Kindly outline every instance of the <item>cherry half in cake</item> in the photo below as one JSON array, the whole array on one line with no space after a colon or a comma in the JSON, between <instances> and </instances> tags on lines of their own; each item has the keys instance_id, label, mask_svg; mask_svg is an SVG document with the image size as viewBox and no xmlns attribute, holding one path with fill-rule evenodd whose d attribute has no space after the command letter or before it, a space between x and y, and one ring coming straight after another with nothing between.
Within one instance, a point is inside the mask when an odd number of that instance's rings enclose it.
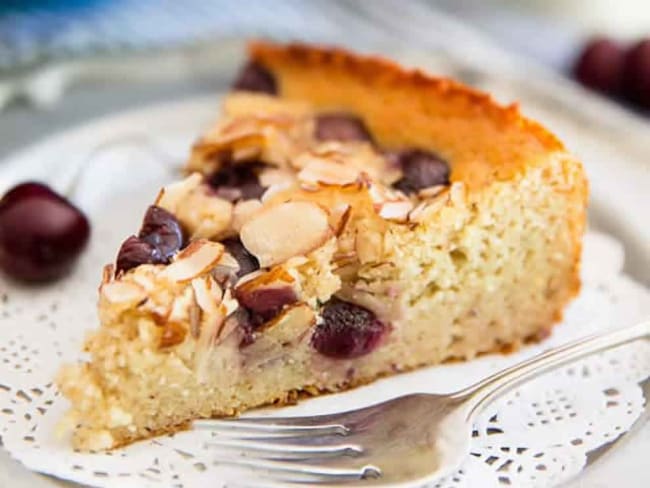
<instances>
[{"instance_id":1,"label":"cherry half in cake","mask_svg":"<svg viewBox=\"0 0 650 488\"><path fill-rule=\"evenodd\" d=\"M162 208L152 205L147 211L143 220L142 226L138 236L131 236L125 240L120 249L116 261L116 271L124 272L143 264L168 264L177 252L185 246L185 233L181 225L173 214Z\"/></svg>"},{"instance_id":2,"label":"cherry half in cake","mask_svg":"<svg viewBox=\"0 0 650 488\"><path fill-rule=\"evenodd\" d=\"M73 405L67 417L75 447L85 450L105 449L186 427L193 419L233 415L261 405L291 403L301 391L313 394L338 391L390 374L453 359L466 360L547 334L579 287L580 241L585 221L586 185L582 167L552 134L519 114L516 108L496 105L489 97L457 84L342 51L292 45L255 44L233 92L224 97L220 120L192 146L184 179L164 187L145 215L140 232L124 241L115 263L106 266L99 292L100 327L87 340L88 361L62 368L56 384Z\"/></svg>"}]
</instances>

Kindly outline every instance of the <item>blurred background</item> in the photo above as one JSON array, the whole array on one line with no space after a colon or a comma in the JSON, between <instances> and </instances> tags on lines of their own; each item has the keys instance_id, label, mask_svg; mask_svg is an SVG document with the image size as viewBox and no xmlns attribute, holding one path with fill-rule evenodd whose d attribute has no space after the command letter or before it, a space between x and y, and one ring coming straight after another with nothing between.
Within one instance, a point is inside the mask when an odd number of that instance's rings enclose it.
<instances>
[{"instance_id":1,"label":"blurred background","mask_svg":"<svg viewBox=\"0 0 650 488\"><path fill-rule=\"evenodd\" d=\"M412 0L403 2L395 0L249 0L245 2L220 0L4 0L0 2L0 156L46 133L112 111L201 92L214 92L227 83L238 60L237 39L253 36L335 43L394 56L416 57L416 51L440 58L437 63L430 59L432 69L480 86L486 73L537 83L549 81L549 75L577 80L639 113L650 106L650 39L641 48L640 56L627 53L650 34L650 2L646 0L491 0ZM576 64L592 40L599 38L579 69ZM621 87L626 54L630 65L627 86ZM413 64L426 64L420 59Z\"/></svg>"},{"instance_id":2,"label":"blurred background","mask_svg":"<svg viewBox=\"0 0 650 488\"><path fill-rule=\"evenodd\" d=\"M625 272L650 285L650 228L647 215L650 210L650 148L647 142L650 129L650 0L240 0L0 0L0 172L5 157L50 135L112 113L203 95L215 95L227 88L244 57L244 38L256 37L338 44L364 52L376 53L485 89L504 102L520 101L524 112L540 119L558 133L584 161L591 181L590 226L615 235L626 246ZM586 473L574 487L612 486L613 480L634 480L616 486L650 486L650 472L639 465L639 457L623 447L606 461ZM35 478L27 479L25 471L0 452L0 480L16 486L37 486ZM630 448L642 453L650 447L650 430L644 429L644 443ZM69 154L51 155L65 165Z\"/></svg>"}]
</instances>

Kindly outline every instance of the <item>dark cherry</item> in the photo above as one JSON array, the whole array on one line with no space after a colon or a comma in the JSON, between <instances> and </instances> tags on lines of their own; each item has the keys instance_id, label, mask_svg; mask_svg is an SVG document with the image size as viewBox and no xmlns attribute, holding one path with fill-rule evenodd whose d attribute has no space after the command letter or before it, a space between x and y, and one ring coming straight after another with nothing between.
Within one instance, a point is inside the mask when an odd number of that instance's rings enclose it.
<instances>
[{"instance_id":1,"label":"dark cherry","mask_svg":"<svg viewBox=\"0 0 650 488\"><path fill-rule=\"evenodd\" d=\"M278 315L286 305L290 305L297 302L298 298L294 290L290 286L272 287L263 287L249 291L245 286L235 289L235 298L238 300L239 304L249 310L253 315L258 317L264 322L270 320Z\"/></svg>"},{"instance_id":2,"label":"dark cherry","mask_svg":"<svg viewBox=\"0 0 650 488\"><path fill-rule=\"evenodd\" d=\"M574 67L574 76L582 85L604 94L613 95L620 93L622 85L625 52L623 47L613 40L606 38L596 38L587 43L577 60Z\"/></svg>"},{"instance_id":3,"label":"dark cherry","mask_svg":"<svg viewBox=\"0 0 650 488\"><path fill-rule=\"evenodd\" d=\"M400 152L397 156L398 162L401 167L403 175L393 186L397 189L407 194L414 193L421 189L437 185L449 185L450 170L446 161L434 153L418 149L412 149Z\"/></svg>"},{"instance_id":4,"label":"dark cherry","mask_svg":"<svg viewBox=\"0 0 650 488\"><path fill-rule=\"evenodd\" d=\"M260 267L259 262L256 257L249 253L238 238L230 238L222 241L222 242L229 254L235 258L239 265L239 269L237 273L237 277L241 277L259 269Z\"/></svg>"},{"instance_id":5,"label":"dark cherry","mask_svg":"<svg viewBox=\"0 0 650 488\"><path fill-rule=\"evenodd\" d=\"M152 205L148 209L143 220L142 226L138 236L140 239L156 248L160 253L162 259L168 261L172 258L174 254L184 247L185 237L183 229L180 223L172 213L158 206Z\"/></svg>"},{"instance_id":6,"label":"dark cherry","mask_svg":"<svg viewBox=\"0 0 650 488\"><path fill-rule=\"evenodd\" d=\"M361 119L353 115L341 113L332 113L328 114L322 114L317 117L315 134L317 139L322 141L329 140L334 140L343 142L352 141L362 141L373 142L372 136Z\"/></svg>"},{"instance_id":7,"label":"dark cherry","mask_svg":"<svg viewBox=\"0 0 650 488\"><path fill-rule=\"evenodd\" d=\"M116 271L126 271L142 264L155 264L164 263L165 261L162 257L160 250L151 244L135 236L131 236L124 241L119 250L116 262Z\"/></svg>"},{"instance_id":8,"label":"dark cherry","mask_svg":"<svg viewBox=\"0 0 650 488\"><path fill-rule=\"evenodd\" d=\"M242 68L236 80L233 85L233 89L240 90L265 93L273 95L277 94L277 83L272 73L262 65L254 61L250 61Z\"/></svg>"},{"instance_id":9,"label":"dark cherry","mask_svg":"<svg viewBox=\"0 0 650 488\"><path fill-rule=\"evenodd\" d=\"M322 312L322 322L318 324L311 340L311 345L320 353L331 358L347 359L362 356L372 351L379 345L381 340L390 328L378 319L374 313L364 307L332 297L324 306Z\"/></svg>"},{"instance_id":10,"label":"dark cherry","mask_svg":"<svg viewBox=\"0 0 650 488\"><path fill-rule=\"evenodd\" d=\"M42 183L28 182L16 186L4 195L0 202L0 266L9 276L26 281L47 281L56 279L68 273L87 243L90 232L90 224L84 214L68 200Z\"/></svg>"},{"instance_id":11,"label":"dark cherry","mask_svg":"<svg viewBox=\"0 0 650 488\"><path fill-rule=\"evenodd\" d=\"M645 109L650 109L650 38L645 38L630 48L625 57L623 72L623 87L625 97L638 106Z\"/></svg>"},{"instance_id":12,"label":"dark cherry","mask_svg":"<svg viewBox=\"0 0 650 488\"><path fill-rule=\"evenodd\" d=\"M116 261L116 271L123 272L142 264L165 264L169 263L174 254L185 246L186 240L184 231L180 223L173 214L162 208L152 205L147 210L138 236L132 236L126 239L120 248Z\"/></svg>"},{"instance_id":13,"label":"dark cherry","mask_svg":"<svg viewBox=\"0 0 650 488\"><path fill-rule=\"evenodd\" d=\"M216 195L220 197L233 202L242 199L260 198L266 188L259 184L258 171L266 164L256 161L243 163L233 164L227 164L209 177L208 180Z\"/></svg>"}]
</instances>

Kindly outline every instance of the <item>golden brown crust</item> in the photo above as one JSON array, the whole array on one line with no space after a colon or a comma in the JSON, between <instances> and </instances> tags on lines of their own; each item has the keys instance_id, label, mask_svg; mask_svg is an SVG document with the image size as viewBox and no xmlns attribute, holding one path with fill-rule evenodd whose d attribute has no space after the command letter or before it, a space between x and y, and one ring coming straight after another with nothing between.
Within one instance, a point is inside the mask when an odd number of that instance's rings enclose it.
<instances>
[{"instance_id":1,"label":"golden brown crust","mask_svg":"<svg viewBox=\"0 0 650 488\"><path fill-rule=\"evenodd\" d=\"M308 100L322 110L345 110L361 116L370 127L372 133L383 146L394 147L415 145L442 153L452 164L452 180L462 180L471 187L477 188L492 181L510 178L522 168L550 152L564 152L564 146L555 136L539 124L522 116L517 105L500 106L487 94L470 88L449 79L433 77L417 70L405 70L395 63L376 57L361 57L336 48L319 48L298 44L280 45L255 41L248 46L251 58L270 69L277 78L281 97Z\"/></svg>"}]
</instances>

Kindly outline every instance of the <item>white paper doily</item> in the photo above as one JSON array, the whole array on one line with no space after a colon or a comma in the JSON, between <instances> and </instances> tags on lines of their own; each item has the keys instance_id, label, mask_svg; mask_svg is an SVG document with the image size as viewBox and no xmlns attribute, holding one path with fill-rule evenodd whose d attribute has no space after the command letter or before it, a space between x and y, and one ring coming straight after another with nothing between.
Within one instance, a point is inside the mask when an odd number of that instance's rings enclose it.
<instances>
[{"instance_id":1,"label":"white paper doily","mask_svg":"<svg viewBox=\"0 0 650 488\"><path fill-rule=\"evenodd\" d=\"M94 245L76 274L64 283L39 289L11 287L1 293L0 330L3 336L0 348L0 402L1 434L6 450L31 469L94 486L137 487L202 486L242 475L219 465L214 453L201 447L211 434L204 432L184 432L171 437L161 437L106 454L79 454L70 450L67 440L54 437L54 427L67 406L50 381L61 360L71 361L78 356L84 328L95 323L94 292L96 288L97 256L110 238L102 239L105 229L97 227ZM485 486L551 486L578 472L585 463L587 452L623 434L643 411L645 400L637 383L650 374L650 344L639 342L587 359L525 385L489 409L475 427L471 454L459 472L435 486L446 487ZM611 326L631 323L650 313L648 291L616 272L622 260L619 245L601 234L588 234L586 241L584 290L569 308L566 319L547 342L508 356L487 356L469 363L444 365L394 377L350 392L313 399L294 407L282 409L282 413L318 413L365 405L403 393L418 391L451 391L518 360L572 338Z\"/></svg>"},{"instance_id":2,"label":"white paper doily","mask_svg":"<svg viewBox=\"0 0 650 488\"><path fill-rule=\"evenodd\" d=\"M41 287L23 287L0 280L0 436L7 451L30 469L93 486L128 487L168 487L219 486L231 480L242 481L241 473L221 465L214 453L202 447L211 435L206 432L186 432L142 442L105 454L82 454L71 451L67 439L57 439L53 432L67 405L52 386L52 379L61 362L78 359L85 330L96 326L95 303L101 264L112 260L120 242L138 226L141 215L132 209L142 209L152 200L164 175L150 151L130 144L117 144L102 152L81 185L77 199L91 215L94 227L91 244L73 275L59 283ZM475 426L471 454L458 472L434 485L440 488L526 486L553 486L579 472L585 464L587 453L626 432L644 410L645 400L638 382L650 375L650 344L639 341L558 370L524 386L488 409ZM624 257L620 243L604 235L591 233L586 236L583 272L583 289L549 339L511 355L489 355L468 363L449 364L388 378L345 393L311 399L293 407L266 411L271 415L326 413L368 405L397 395L418 391L442 392L456 390L524 358L586 334L634 323L650 315L650 292L620 273ZM189 134L198 132L192 124L178 129L185 119L177 110L166 134L182 135L166 141L170 154L184 154ZM116 131L105 131L99 138L115 137ZM119 193L136 186L140 192ZM44 153L43 149L32 154L31 159Z\"/></svg>"}]
</instances>

